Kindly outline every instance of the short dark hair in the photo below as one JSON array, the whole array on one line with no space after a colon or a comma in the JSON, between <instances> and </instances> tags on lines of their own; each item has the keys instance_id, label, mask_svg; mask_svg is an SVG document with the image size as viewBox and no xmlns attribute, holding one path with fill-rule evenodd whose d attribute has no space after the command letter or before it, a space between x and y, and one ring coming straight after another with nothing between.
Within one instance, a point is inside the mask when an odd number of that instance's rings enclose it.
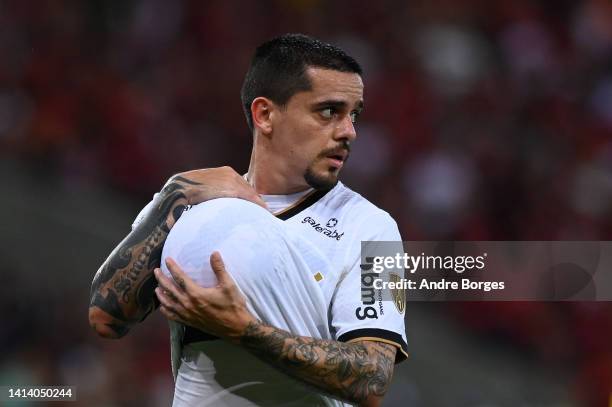
<instances>
[{"instance_id":1,"label":"short dark hair","mask_svg":"<svg viewBox=\"0 0 612 407\"><path fill-rule=\"evenodd\" d=\"M344 72L363 74L360 66L354 59L339 48L302 34L285 34L261 44L256 50L245 78L241 92L241 100L249 128L253 131L253 123L251 113L251 104L256 97L267 97L279 106L284 106L295 93L311 90L311 83L305 71L310 67L319 67Z\"/></svg>"}]
</instances>

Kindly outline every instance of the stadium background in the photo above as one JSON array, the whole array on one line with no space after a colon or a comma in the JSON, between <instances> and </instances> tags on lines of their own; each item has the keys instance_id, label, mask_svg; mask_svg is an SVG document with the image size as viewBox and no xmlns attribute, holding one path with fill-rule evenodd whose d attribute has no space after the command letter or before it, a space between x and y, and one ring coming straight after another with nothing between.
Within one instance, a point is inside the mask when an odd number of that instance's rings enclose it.
<instances>
[{"instance_id":1,"label":"stadium background","mask_svg":"<svg viewBox=\"0 0 612 407\"><path fill-rule=\"evenodd\" d=\"M99 340L86 324L90 280L101 262L128 229L133 217L172 173L188 169L229 164L239 171L247 170L251 142L239 102L239 88L255 45L283 32L303 32L343 46L365 66L366 110L358 126L358 140L344 174L345 182L396 217L405 240L612 240L612 5L606 0L574 1L479 0L397 1L333 1L303 0L250 2L228 1L0 1L0 346L0 384L62 384L78 386L79 406L167 406L172 392L167 327L157 314L119 341ZM385 406L608 406L612 385L612 305L597 303L410 303L406 314L411 358L398 367Z\"/></svg>"}]
</instances>

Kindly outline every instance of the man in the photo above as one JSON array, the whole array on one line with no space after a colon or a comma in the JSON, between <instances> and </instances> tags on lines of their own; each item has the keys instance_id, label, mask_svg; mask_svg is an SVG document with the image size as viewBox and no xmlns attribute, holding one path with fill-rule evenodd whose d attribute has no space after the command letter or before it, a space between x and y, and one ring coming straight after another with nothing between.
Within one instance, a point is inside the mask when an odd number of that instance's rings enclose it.
<instances>
[{"instance_id":1,"label":"man","mask_svg":"<svg viewBox=\"0 0 612 407\"><path fill-rule=\"evenodd\" d=\"M172 332L174 350L180 351L174 405L290 405L342 405L336 399L365 406L379 405L392 377L393 362L405 359L406 346L402 307L381 303L367 306L361 302L360 242L367 240L401 240L393 218L338 182L338 176L356 136L354 124L363 107L363 88L360 66L340 49L302 35L284 35L258 47L242 89L242 100L248 124L255 139L246 181L228 168L191 171L172 178L141 214L132 232L123 240L99 270L92 284L90 323L104 337L119 337L154 308L153 289L161 303L161 310L169 319L189 325L184 331L175 323ZM220 253L211 254L209 272L214 272L218 282L206 288L196 284L183 272L182 267L205 273L207 265L196 259L212 253L215 244L225 244L233 250L220 250L228 264L227 271ZM259 251L274 264L259 266L258 258L248 256L237 242L263 232L271 242ZM163 247L166 273L172 273L173 281L158 270L154 271L160 286L156 290L153 270L159 267ZM278 219L272 217L252 204L222 197L239 197L269 209ZM205 202L184 214L177 223L186 206ZM303 384L313 386L318 392L305 392ZM259 279L272 273L278 278ZM177 230L167 235L176 222Z\"/></svg>"}]
</instances>

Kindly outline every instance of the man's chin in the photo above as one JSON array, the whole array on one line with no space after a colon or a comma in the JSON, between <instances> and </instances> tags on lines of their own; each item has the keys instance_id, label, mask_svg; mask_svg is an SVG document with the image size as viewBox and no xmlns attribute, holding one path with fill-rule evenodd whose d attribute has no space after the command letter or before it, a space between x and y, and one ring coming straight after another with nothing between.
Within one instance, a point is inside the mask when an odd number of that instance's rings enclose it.
<instances>
[{"instance_id":1,"label":"man's chin","mask_svg":"<svg viewBox=\"0 0 612 407\"><path fill-rule=\"evenodd\" d=\"M329 190L333 188L337 184L338 180L338 174L336 171L335 173L317 174L313 171L311 169L307 169L304 175L304 178L308 185L317 190Z\"/></svg>"}]
</instances>

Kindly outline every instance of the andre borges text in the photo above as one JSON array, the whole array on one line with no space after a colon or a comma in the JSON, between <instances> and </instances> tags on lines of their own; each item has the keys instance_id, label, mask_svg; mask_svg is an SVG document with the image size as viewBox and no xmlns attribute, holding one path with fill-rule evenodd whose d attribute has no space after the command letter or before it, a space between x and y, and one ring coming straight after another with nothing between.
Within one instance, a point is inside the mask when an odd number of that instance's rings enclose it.
<instances>
[{"instance_id":1,"label":"andre borges text","mask_svg":"<svg viewBox=\"0 0 612 407\"><path fill-rule=\"evenodd\" d=\"M406 270L413 274L420 270L453 271L459 275L467 271L481 270L485 269L486 252L479 256L427 256L423 253L417 256L398 253L394 256L378 256L366 258L366 264L362 266L362 285L376 289L405 290L478 290L485 291L502 290L506 287L504 281L472 281L468 278L463 278L459 281L450 281L443 278L433 280L425 278L418 279L392 278L397 275L392 270ZM391 276L390 281L385 281L379 274L387 270Z\"/></svg>"}]
</instances>

